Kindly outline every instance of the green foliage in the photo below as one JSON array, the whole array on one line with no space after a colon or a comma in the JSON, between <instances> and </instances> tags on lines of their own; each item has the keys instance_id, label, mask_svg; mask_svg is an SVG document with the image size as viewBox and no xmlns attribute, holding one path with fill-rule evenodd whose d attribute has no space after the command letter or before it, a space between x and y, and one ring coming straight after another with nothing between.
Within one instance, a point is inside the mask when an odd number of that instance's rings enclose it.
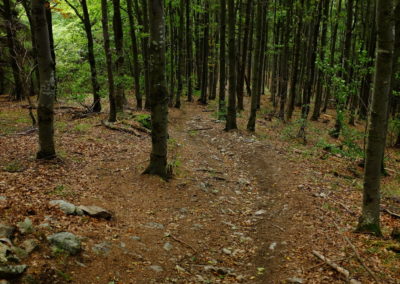
<instances>
[{"instance_id":1,"label":"green foliage","mask_svg":"<svg viewBox=\"0 0 400 284\"><path fill-rule=\"evenodd\" d=\"M12 173L20 172L24 171L24 167L19 161L15 160L13 161L12 161L3 167L4 171Z\"/></svg>"},{"instance_id":2,"label":"green foliage","mask_svg":"<svg viewBox=\"0 0 400 284\"><path fill-rule=\"evenodd\" d=\"M151 121L151 116L148 114L140 114L136 116L135 116L134 120L138 122L144 127L151 130L152 126Z\"/></svg>"}]
</instances>

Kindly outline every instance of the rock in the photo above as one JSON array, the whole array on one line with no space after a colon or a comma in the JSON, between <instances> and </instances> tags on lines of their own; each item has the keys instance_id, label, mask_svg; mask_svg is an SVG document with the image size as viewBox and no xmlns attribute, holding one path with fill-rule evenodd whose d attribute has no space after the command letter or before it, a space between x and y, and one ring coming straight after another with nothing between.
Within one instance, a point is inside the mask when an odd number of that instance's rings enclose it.
<instances>
[{"instance_id":1,"label":"rock","mask_svg":"<svg viewBox=\"0 0 400 284\"><path fill-rule=\"evenodd\" d=\"M292 277L294 278L289 278L285 281L288 283L295 283L300 284L304 283L304 280L300 278L296 277Z\"/></svg>"},{"instance_id":2,"label":"rock","mask_svg":"<svg viewBox=\"0 0 400 284\"><path fill-rule=\"evenodd\" d=\"M51 227L49 223L43 223L39 225L38 224L38 228L46 230L51 229Z\"/></svg>"},{"instance_id":3,"label":"rock","mask_svg":"<svg viewBox=\"0 0 400 284\"><path fill-rule=\"evenodd\" d=\"M97 254L104 255L108 255L111 249L111 243L107 242L103 242L98 244L97 244L92 247L92 251L96 253Z\"/></svg>"},{"instance_id":4,"label":"rock","mask_svg":"<svg viewBox=\"0 0 400 284\"><path fill-rule=\"evenodd\" d=\"M27 254L29 254L34 251L34 250L38 248L39 245L36 239L28 239L23 242L21 246L25 250Z\"/></svg>"},{"instance_id":5,"label":"rock","mask_svg":"<svg viewBox=\"0 0 400 284\"><path fill-rule=\"evenodd\" d=\"M168 251L172 250L173 246L171 243L167 242L166 242L163 247L164 250Z\"/></svg>"},{"instance_id":6,"label":"rock","mask_svg":"<svg viewBox=\"0 0 400 284\"><path fill-rule=\"evenodd\" d=\"M213 272L217 273L221 275L225 275L230 274L234 272L234 270L229 268L223 267L219 267L211 265L207 265L203 267L206 272Z\"/></svg>"},{"instance_id":7,"label":"rock","mask_svg":"<svg viewBox=\"0 0 400 284\"><path fill-rule=\"evenodd\" d=\"M153 222L148 222L150 223L146 223L144 226L148 228L155 229L164 229L164 225L163 225L159 223Z\"/></svg>"},{"instance_id":8,"label":"rock","mask_svg":"<svg viewBox=\"0 0 400 284\"><path fill-rule=\"evenodd\" d=\"M257 216L264 215L267 211L263 209L259 210L255 212L255 216Z\"/></svg>"},{"instance_id":9,"label":"rock","mask_svg":"<svg viewBox=\"0 0 400 284\"><path fill-rule=\"evenodd\" d=\"M276 248L277 244L276 242L272 242L269 247L270 250L274 250Z\"/></svg>"},{"instance_id":10,"label":"rock","mask_svg":"<svg viewBox=\"0 0 400 284\"><path fill-rule=\"evenodd\" d=\"M26 217L24 221L22 222L17 223L17 226L19 230L22 234L28 234L33 232L33 225L31 220L29 219L31 218Z\"/></svg>"},{"instance_id":11,"label":"rock","mask_svg":"<svg viewBox=\"0 0 400 284\"><path fill-rule=\"evenodd\" d=\"M97 206L84 206L82 205L78 207L78 210L82 210L83 213L92 217L106 219L108 220L111 219L112 215L110 212L105 209L102 208Z\"/></svg>"},{"instance_id":12,"label":"rock","mask_svg":"<svg viewBox=\"0 0 400 284\"><path fill-rule=\"evenodd\" d=\"M6 280L0 280L0 284L9 284L11 283Z\"/></svg>"},{"instance_id":13,"label":"rock","mask_svg":"<svg viewBox=\"0 0 400 284\"><path fill-rule=\"evenodd\" d=\"M15 227L13 226L9 226L4 224L0 224L0 238L5 238L10 239L14 233L15 231Z\"/></svg>"},{"instance_id":14,"label":"rock","mask_svg":"<svg viewBox=\"0 0 400 284\"><path fill-rule=\"evenodd\" d=\"M9 255L11 251L10 247L0 242L0 263L7 263L8 261L8 255Z\"/></svg>"},{"instance_id":15,"label":"rock","mask_svg":"<svg viewBox=\"0 0 400 284\"><path fill-rule=\"evenodd\" d=\"M0 278L7 279L12 279L16 278L21 275L26 270L27 266L25 265L7 265L3 266L0 266Z\"/></svg>"},{"instance_id":16,"label":"rock","mask_svg":"<svg viewBox=\"0 0 400 284\"><path fill-rule=\"evenodd\" d=\"M70 215L75 215L76 213L76 206L73 204L63 200L53 200L48 203L52 206L58 206L62 212L63 211L65 214Z\"/></svg>"},{"instance_id":17,"label":"rock","mask_svg":"<svg viewBox=\"0 0 400 284\"><path fill-rule=\"evenodd\" d=\"M161 266L156 265L153 265L149 266L149 268L150 269L158 273L161 272L165 271L164 270Z\"/></svg>"},{"instance_id":18,"label":"rock","mask_svg":"<svg viewBox=\"0 0 400 284\"><path fill-rule=\"evenodd\" d=\"M228 255L231 255L232 253L232 251L230 249L224 248L223 247L222 252Z\"/></svg>"},{"instance_id":19,"label":"rock","mask_svg":"<svg viewBox=\"0 0 400 284\"><path fill-rule=\"evenodd\" d=\"M131 236L130 238L133 240L137 241L141 241L141 238L138 236Z\"/></svg>"},{"instance_id":20,"label":"rock","mask_svg":"<svg viewBox=\"0 0 400 284\"><path fill-rule=\"evenodd\" d=\"M0 203L1 201L5 201L8 199L4 196L0 196Z\"/></svg>"},{"instance_id":21,"label":"rock","mask_svg":"<svg viewBox=\"0 0 400 284\"><path fill-rule=\"evenodd\" d=\"M396 227L394 228L393 229L393 230L391 234L391 237L395 240L399 241L400 243L400 227Z\"/></svg>"},{"instance_id":22,"label":"rock","mask_svg":"<svg viewBox=\"0 0 400 284\"><path fill-rule=\"evenodd\" d=\"M77 254L81 249L81 243L78 237L71 233L67 232L61 232L48 236L47 238L50 243L60 249L64 250L68 252L72 255Z\"/></svg>"}]
</instances>

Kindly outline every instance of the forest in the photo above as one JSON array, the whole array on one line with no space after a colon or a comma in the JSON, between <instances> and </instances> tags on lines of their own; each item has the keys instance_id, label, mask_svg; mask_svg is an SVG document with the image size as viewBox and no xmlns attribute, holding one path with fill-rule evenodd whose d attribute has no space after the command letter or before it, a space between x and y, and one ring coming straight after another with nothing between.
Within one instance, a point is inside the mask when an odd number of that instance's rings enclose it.
<instances>
[{"instance_id":1,"label":"forest","mask_svg":"<svg viewBox=\"0 0 400 284\"><path fill-rule=\"evenodd\" d=\"M35 283L338 283L400 283L400 0L0 0L0 284Z\"/></svg>"}]
</instances>

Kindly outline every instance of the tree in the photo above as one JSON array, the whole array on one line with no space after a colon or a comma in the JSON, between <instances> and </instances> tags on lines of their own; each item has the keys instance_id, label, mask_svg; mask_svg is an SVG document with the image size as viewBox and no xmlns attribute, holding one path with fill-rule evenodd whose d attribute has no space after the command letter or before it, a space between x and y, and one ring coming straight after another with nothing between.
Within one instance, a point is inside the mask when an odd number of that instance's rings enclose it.
<instances>
[{"instance_id":1,"label":"tree","mask_svg":"<svg viewBox=\"0 0 400 284\"><path fill-rule=\"evenodd\" d=\"M260 94L260 90L258 88L260 79L261 69L260 71L261 63L260 65L261 59L261 55L263 27L263 17L262 13L264 4L262 0L257 3L256 22L256 33L255 42L256 48L254 53L252 77L251 103L250 110L250 116L248 121L247 128L250 131L255 131L256 117L258 98Z\"/></svg>"},{"instance_id":2,"label":"tree","mask_svg":"<svg viewBox=\"0 0 400 284\"><path fill-rule=\"evenodd\" d=\"M167 162L167 150L168 128L168 96L166 84L165 71L166 60L165 57L165 24L163 4L163 0L149 0L150 41L149 57L150 79L151 117L152 127L151 137L152 135L152 149L150 157L150 163L144 173L149 174L157 175L165 179L168 179Z\"/></svg>"},{"instance_id":3,"label":"tree","mask_svg":"<svg viewBox=\"0 0 400 284\"><path fill-rule=\"evenodd\" d=\"M220 56L220 61L219 65L220 69L219 75L219 108L218 110L219 114L219 118L225 117L226 110L225 95L226 87L225 89L226 77L226 0L221 0L220 5Z\"/></svg>"},{"instance_id":4,"label":"tree","mask_svg":"<svg viewBox=\"0 0 400 284\"><path fill-rule=\"evenodd\" d=\"M393 0L377 0L377 47L374 82L368 130L367 147L366 152L362 212L357 229L358 232L363 232L372 233L377 235L381 235L380 224L380 190L381 168L386 138L387 118L389 95L391 81L393 61L394 39L394 25Z\"/></svg>"},{"instance_id":5,"label":"tree","mask_svg":"<svg viewBox=\"0 0 400 284\"><path fill-rule=\"evenodd\" d=\"M230 130L237 129L236 118L236 57L235 34L235 18L236 16L234 4L234 0L228 0L228 18L229 26L228 24L229 29L228 38L229 42L228 46L229 52L229 89L228 108L226 120L226 125L225 130L229 131Z\"/></svg>"},{"instance_id":6,"label":"tree","mask_svg":"<svg viewBox=\"0 0 400 284\"><path fill-rule=\"evenodd\" d=\"M38 65L40 74L40 92L37 112L38 116L39 138L39 150L37 154L37 159L52 159L56 157L54 138L54 113L55 87L54 66L51 54L50 42L46 18L45 4L45 0L32 0L32 17L33 21L37 46Z\"/></svg>"},{"instance_id":7,"label":"tree","mask_svg":"<svg viewBox=\"0 0 400 284\"><path fill-rule=\"evenodd\" d=\"M124 74L123 67L124 63L123 40L123 32L121 15L120 8L120 0L113 0L113 5L114 11L113 18L113 22L114 38L116 54L115 66L117 77L115 87L115 96L116 108L117 112L123 111L124 106L127 102L124 94L123 79Z\"/></svg>"},{"instance_id":8,"label":"tree","mask_svg":"<svg viewBox=\"0 0 400 284\"><path fill-rule=\"evenodd\" d=\"M5 23L6 25L7 43L10 56L10 63L12 70L14 82L14 98L18 100L22 99L23 96L22 83L20 76L20 71L18 67L16 47L15 44L15 36L16 38L14 27L15 27L14 18L13 12L11 8L11 4L10 0L4 0L4 14L6 22Z\"/></svg>"},{"instance_id":9,"label":"tree","mask_svg":"<svg viewBox=\"0 0 400 284\"><path fill-rule=\"evenodd\" d=\"M102 24L103 32L104 48L106 57L107 71L108 78L109 94L109 101L110 107L109 118L109 122L116 122L116 112L115 91L114 80L112 62L112 56L110 46L109 30L108 21L108 11L107 0L102 0L101 4L102 14Z\"/></svg>"},{"instance_id":10,"label":"tree","mask_svg":"<svg viewBox=\"0 0 400 284\"><path fill-rule=\"evenodd\" d=\"M137 39L136 35L134 18L133 11L133 5L132 0L127 0L127 11L128 15L130 32L131 42L131 47L133 58L133 73L135 85L135 95L136 99L137 109L142 109L142 96L140 88L140 74L139 57L139 53L137 45Z\"/></svg>"},{"instance_id":11,"label":"tree","mask_svg":"<svg viewBox=\"0 0 400 284\"><path fill-rule=\"evenodd\" d=\"M96 62L94 52L94 41L92 31L92 24L90 18L86 0L80 0L83 15L79 12L77 8L73 5L71 1L67 0L65 1L74 11L77 16L81 21L84 27L87 39L88 59L90 67L91 73L91 78L93 94L93 102L91 108L94 112L101 112L101 101L99 92L100 88L98 81L97 74Z\"/></svg>"}]
</instances>

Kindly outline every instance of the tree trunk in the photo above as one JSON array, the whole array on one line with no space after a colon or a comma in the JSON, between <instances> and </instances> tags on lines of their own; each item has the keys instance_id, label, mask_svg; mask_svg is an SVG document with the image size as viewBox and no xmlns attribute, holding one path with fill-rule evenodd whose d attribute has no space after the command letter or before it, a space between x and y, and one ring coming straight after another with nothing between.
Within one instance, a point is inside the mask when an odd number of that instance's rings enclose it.
<instances>
[{"instance_id":1,"label":"tree trunk","mask_svg":"<svg viewBox=\"0 0 400 284\"><path fill-rule=\"evenodd\" d=\"M192 46L192 36L190 10L191 6L190 5L190 1L192 0L186 0L186 39L187 57L186 55L187 63L187 100L190 102L194 101L193 100L193 85L192 72L193 74L192 51L193 47Z\"/></svg>"},{"instance_id":2,"label":"tree trunk","mask_svg":"<svg viewBox=\"0 0 400 284\"><path fill-rule=\"evenodd\" d=\"M123 78L124 74L123 67L124 63L123 40L123 33L121 16L120 9L120 0L113 0L113 8L114 12L113 17L113 24L114 38L116 54L115 66L116 72L115 95L116 108L117 112L122 112L124 107L127 103L124 95Z\"/></svg>"},{"instance_id":3,"label":"tree trunk","mask_svg":"<svg viewBox=\"0 0 400 284\"><path fill-rule=\"evenodd\" d=\"M127 8L129 23L131 42L131 47L133 59L133 73L135 85L134 87L136 100L137 109L141 110L143 106L142 99L142 94L140 88L140 68L138 54L137 38L136 35L134 18L133 9L133 5L132 0L127 0Z\"/></svg>"},{"instance_id":4,"label":"tree trunk","mask_svg":"<svg viewBox=\"0 0 400 284\"><path fill-rule=\"evenodd\" d=\"M151 94L151 110L152 132L152 151L150 157L150 163L144 173L157 175L165 179L168 179L167 164L167 150L168 128L168 95L166 86L165 69L165 29L164 14L162 0L149 0L150 43L150 64Z\"/></svg>"},{"instance_id":5,"label":"tree trunk","mask_svg":"<svg viewBox=\"0 0 400 284\"><path fill-rule=\"evenodd\" d=\"M300 6L298 12L298 20L296 36L294 45L294 52L293 61L290 80L289 81L290 85L289 89L289 93L286 112L286 116L285 120L287 121L291 120L294 109L296 94L297 82L299 77L298 72L299 74L299 65L301 45L301 38L303 23L303 14L304 0L300 0Z\"/></svg>"},{"instance_id":6,"label":"tree trunk","mask_svg":"<svg viewBox=\"0 0 400 284\"><path fill-rule=\"evenodd\" d=\"M237 107L239 111L243 110L244 109L243 102L243 96L245 76L245 70L247 59L249 39L250 22L252 8L253 6L253 0L247 0L246 9L246 16L244 30L244 34L242 50L241 54L242 54L240 63L239 64L239 69L237 81L237 89L238 105Z\"/></svg>"},{"instance_id":7,"label":"tree trunk","mask_svg":"<svg viewBox=\"0 0 400 284\"><path fill-rule=\"evenodd\" d=\"M20 76L20 72L17 60L18 56L16 51L15 40L15 29L14 31L15 26L11 9L10 0L4 0L4 12L6 29L7 39L7 44L10 56L10 63L12 71L14 82L14 88L13 97L17 100L21 100L23 97L22 81Z\"/></svg>"},{"instance_id":8,"label":"tree trunk","mask_svg":"<svg viewBox=\"0 0 400 284\"><path fill-rule=\"evenodd\" d=\"M257 2L256 23L256 30L255 45L256 45L255 49L253 62L252 81L251 101L250 112L250 116L248 121L247 128L250 131L255 131L256 118L257 106L258 98L260 90L258 89L260 78L261 69L260 71L261 51L262 39L263 27L263 20L262 22L263 14L262 16L264 1Z\"/></svg>"},{"instance_id":9,"label":"tree trunk","mask_svg":"<svg viewBox=\"0 0 400 284\"><path fill-rule=\"evenodd\" d=\"M393 0L378 0L377 5L377 49L375 65L375 73L369 125L368 130L367 146L365 162L365 169L362 214L359 221L357 231L371 233L381 236L380 223L380 190L381 168L386 138L387 116L389 95L392 73L394 41Z\"/></svg>"},{"instance_id":10,"label":"tree trunk","mask_svg":"<svg viewBox=\"0 0 400 284\"><path fill-rule=\"evenodd\" d=\"M185 5L184 0L180 0L179 13L179 21L178 42L178 64L177 77L178 85L176 98L175 105L176 108L180 108L181 104L181 96L183 87L184 65L184 29Z\"/></svg>"},{"instance_id":11,"label":"tree trunk","mask_svg":"<svg viewBox=\"0 0 400 284\"><path fill-rule=\"evenodd\" d=\"M318 75L318 80L316 90L315 100L313 112L311 119L312 120L317 121L320 116L320 112L322 104L323 92L324 73L323 72L321 68L319 68ZM330 1L328 0L324 0L323 7L323 18L322 23L323 21L321 38L320 53L319 57L321 62L324 62L325 58L325 50L327 38L327 28L329 12Z\"/></svg>"},{"instance_id":12,"label":"tree trunk","mask_svg":"<svg viewBox=\"0 0 400 284\"><path fill-rule=\"evenodd\" d=\"M54 112L55 90L54 65L52 60L50 42L46 18L45 4L45 0L32 0L32 17L34 25L35 35L37 40L38 62L38 66L40 74L41 86L37 111L38 115L39 137L39 150L36 157L39 159L51 159L56 158L54 138Z\"/></svg>"},{"instance_id":13,"label":"tree trunk","mask_svg":"<svg viewBox=\"0 0 400 284\"><path fill-rule=\"evenodd\" d=\"M109 122L116 122L116 112L115 91L114 80L112 62L112 56L110 46L109 30L108 19L108 11L107 0L101 0L102 16L102 24L105 55L106 55L107 73L108 77L109 95L110 110L109 115Z\"/></svg>"},{"instance_id":14,"label":"tree trunk","mask_svg":"<svg viewBox=\"0 0 400 284\"><path fill-rule=\"evenodd\" d=\"M229 92L228 105L225 130L227 131L237 129L236 118L236 59L235 36L235 18L236 16L234 4L234 0L228 0L228 20L229 26L228 24L229 30L228 37L229 43L228 47L229 53Z\"/></svg>"},{"instance_id":15,"label":"tree trunk","mask_svg":"<svg viewBox=\"0 0 400 284\"><path fill-rule=\"evenodd\" d=\"M220 68L219 75L219 107L218 111L219 115L219 119L222 119L226 117L226 110L225 95L226 87L225 89L226 79L226 0L221 0L220 15L220 39L219 70Z\"/></svg>"},{"instance_id":16,"label":"tree trunk","mask_svg":"<svg viewBox=\"0 0 400 284\"><path fill-rule=\"evenodd\" d=\"M204 26L203 43L202 69L201 92L201 96L199 100L200 104L207 104L207 96L208 76L208 72L209 40L209 5L208 1L210 0L205 0Z\"/></svg>"}]
</instances>

